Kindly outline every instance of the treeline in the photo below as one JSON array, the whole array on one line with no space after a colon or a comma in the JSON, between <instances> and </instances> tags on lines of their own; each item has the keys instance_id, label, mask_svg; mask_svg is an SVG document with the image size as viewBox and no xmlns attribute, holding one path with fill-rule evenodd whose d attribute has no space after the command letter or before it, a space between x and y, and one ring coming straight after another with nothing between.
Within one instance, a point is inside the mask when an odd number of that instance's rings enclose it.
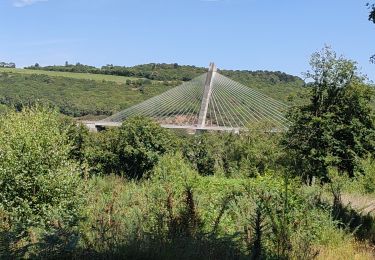
<instances>
[{"instance_id":1,"label":"treeline","mask_svg":"<svg viewBox=\"0 0 375 260\"><path fill-rule=\"evenodd\" d=\"M83 73L103 74L110 75L145 78L152 80L167 81L179 80L180 81L188 81L206 72L207 68L192 66L180 65L176 63L172 64L159 64L155 63L133 66L134 67L116 66L111 64L98 68L91 66L78 63L74 65L67 63L63 66L48 66L42 67L36 64L25 69L32 69L52 71ZM249 75L252 77L259 77L263 79L269 79L269 82L275 84L278 82L283 82L285 83L301 81L299 77L294 76L278 71L274 72L266 71L228 70L220 71L229 77L241 77L245 78Z\"/></svg>"},{"instance_id":2,"label":"treeline","mask_svg":"<svg viewBox=\"0 0 375 260\"><path fill-rule=\"evenodd\" d=\"M91 66L78 63L74 65L67 63L63 66L59 66L58 65L41 67L38 63L33 66L27 67L25 69L43 70L52 71L70 72L79 73L87 73L100 74L122 76L131 77L146 78L146 79L163 81L168 80L172 80L187 81L205 72L205 68L200 68L193 66L181 66L177 64L150 64L134 66L135 67L116 66L109 64L98 68Z\"/></svg>"},{"instance_id":3,"label":"treeline","mask_svg":"<svg viewBox=\"0 0 375 260\"><path fill-rule=\"evenodd\" d=\"M17 65L13 62L0 62L0 68L15 68L16 66Z\"/></svg>"}]
</instances>

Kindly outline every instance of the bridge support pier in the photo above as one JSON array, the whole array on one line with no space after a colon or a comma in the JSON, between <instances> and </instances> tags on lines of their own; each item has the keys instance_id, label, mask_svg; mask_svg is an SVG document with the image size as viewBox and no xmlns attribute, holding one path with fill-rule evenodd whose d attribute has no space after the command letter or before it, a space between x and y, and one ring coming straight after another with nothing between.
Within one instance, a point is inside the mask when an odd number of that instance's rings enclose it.
<instances>
[{"instance_id":1,"label":"bridge support pier","mask_svg":"<svg viewBox=\"0 0 375 260\"><path fill-rule=\"evenodd\" d=\"M217 69L214 63L210 63L209 70L207 74L205 85L204 94L202 100L201 106L198 118L198 127L203 128L205 127L208 109L209 104L212 92L213 79L214 79Z\"/></svg>"}]
</instances>

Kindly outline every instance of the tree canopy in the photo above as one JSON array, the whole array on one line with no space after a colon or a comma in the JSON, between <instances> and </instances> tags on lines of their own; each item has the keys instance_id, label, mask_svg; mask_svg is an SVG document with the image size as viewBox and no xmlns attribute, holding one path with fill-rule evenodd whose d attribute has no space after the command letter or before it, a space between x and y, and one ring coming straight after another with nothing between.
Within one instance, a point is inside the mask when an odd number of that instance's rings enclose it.
<instances>
[{"instance_id":1,"label":"tree canopy","mask_svg":"<svg viewBox=\"0 0 375 260\"><path fill-rule=\"evenodd\" d=\"M57 222L61 225L74 223L79 215L80 187L81 179L78 164L72 160L70 154L73 148L71 141L68 135L68 129L62 126L60 118L57 112L52 112L42 109L33 108L25 110L19 113L13 112L1 117L0 122L0 208L9 214L10 218L23 224L17 228L25 230L31 226L51 227L53 222Z\"/></svg>"},{"instance_id":2,"label":"tree canopy","mask_svg":"<svg viewBox=\"0 0 375 260\"><path fill-rule=\"evenodd\" d=\"M140 179L149 171L153 168L163 154L173 151L176 141L174 137L168 130L163 128L157 123L148 118L138 117L126 119L119 129L114 129L98 134L87 148L86 153L89 163L93 168L99 169L99 172L107 174L114 173L134 179Z\"/></svg>"},{"instance_id":3,"label":"tree canopy","mask_svg":"<svg viewBox=\"0 0 375 260\"><path fill-rule=\"evenodd\" d=\"M359 159L375 151L375 130L373 118L373 112L370 106L370 102L374 92L365 82L363 77L357 71L356 63L342 57L337 57L336 53L327 47L320 52L313 54L310 63L313 70L306 73L307 78L312 80L311 86L310 103L304 106L292 108L289 117L292 123L284 139L284 143L290 152L297 168L307 181L315 175L327 181L328 168L332 166L337 168L340 172L347 172L351 177L359 166Z\"/></svg>"}]
</instances>

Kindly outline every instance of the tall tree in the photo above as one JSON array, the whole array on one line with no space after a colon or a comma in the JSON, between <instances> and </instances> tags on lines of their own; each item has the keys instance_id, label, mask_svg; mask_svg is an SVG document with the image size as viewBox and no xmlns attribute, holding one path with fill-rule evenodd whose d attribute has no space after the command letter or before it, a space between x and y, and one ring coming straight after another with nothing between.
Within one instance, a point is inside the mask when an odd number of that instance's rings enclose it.
<instances>
[{"instance_id":1,"label":"tall tree","mask_svg":"<svg viewBox=\"0 0 375 260\"><path fill-rule=\"evenodd\" d=\"M339 57L327 46L320 52L313 54L310 63L312 70L306 73L306 77L312 81L311 85L310 104L293 108L290 112L290 119L292 124L284 138L284 143L295 163L296 168L307 181L314 176L320 177L324 180L328 180L328 167L335 166L341 173L347 172L351 177L359 166L359 159L375 151L375 131L373 115L370 105L370 101L374 93L372 89L365 83L365 79L357 72L356 63L343 57Z\"/></svg>"}]
</instances>

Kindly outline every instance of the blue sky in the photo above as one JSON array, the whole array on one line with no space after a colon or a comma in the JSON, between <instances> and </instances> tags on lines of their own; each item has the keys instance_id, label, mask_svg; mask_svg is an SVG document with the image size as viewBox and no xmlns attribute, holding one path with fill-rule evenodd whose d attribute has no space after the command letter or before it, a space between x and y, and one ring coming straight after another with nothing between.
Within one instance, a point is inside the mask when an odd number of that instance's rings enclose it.
<instances>
[{"instance_id":1,"label":"blue sky","mask_svg":"<svg viewBox=\"0 0 375 260\"><path fill-rule=\"evenodd\" d=\"M368 0L131 0L0 0L0 15L2 22L0 29L0 61L13 61L20 67L38 63L42 65L62 64L66 61L73 63L78 62L98 66L107 64L126 65L126 66L154 62L175 63L202 66L206 67L210 61L215 61L220 69L278 70L299 76L309 68L308 61L311 54L320 49L326 44L331 45L336 52L357 61L363 72L375 81L375 65L369 63L369 58L375 51L375 25L367 21L368 11L365 5Z\"/></svg>"}]
</instances>

